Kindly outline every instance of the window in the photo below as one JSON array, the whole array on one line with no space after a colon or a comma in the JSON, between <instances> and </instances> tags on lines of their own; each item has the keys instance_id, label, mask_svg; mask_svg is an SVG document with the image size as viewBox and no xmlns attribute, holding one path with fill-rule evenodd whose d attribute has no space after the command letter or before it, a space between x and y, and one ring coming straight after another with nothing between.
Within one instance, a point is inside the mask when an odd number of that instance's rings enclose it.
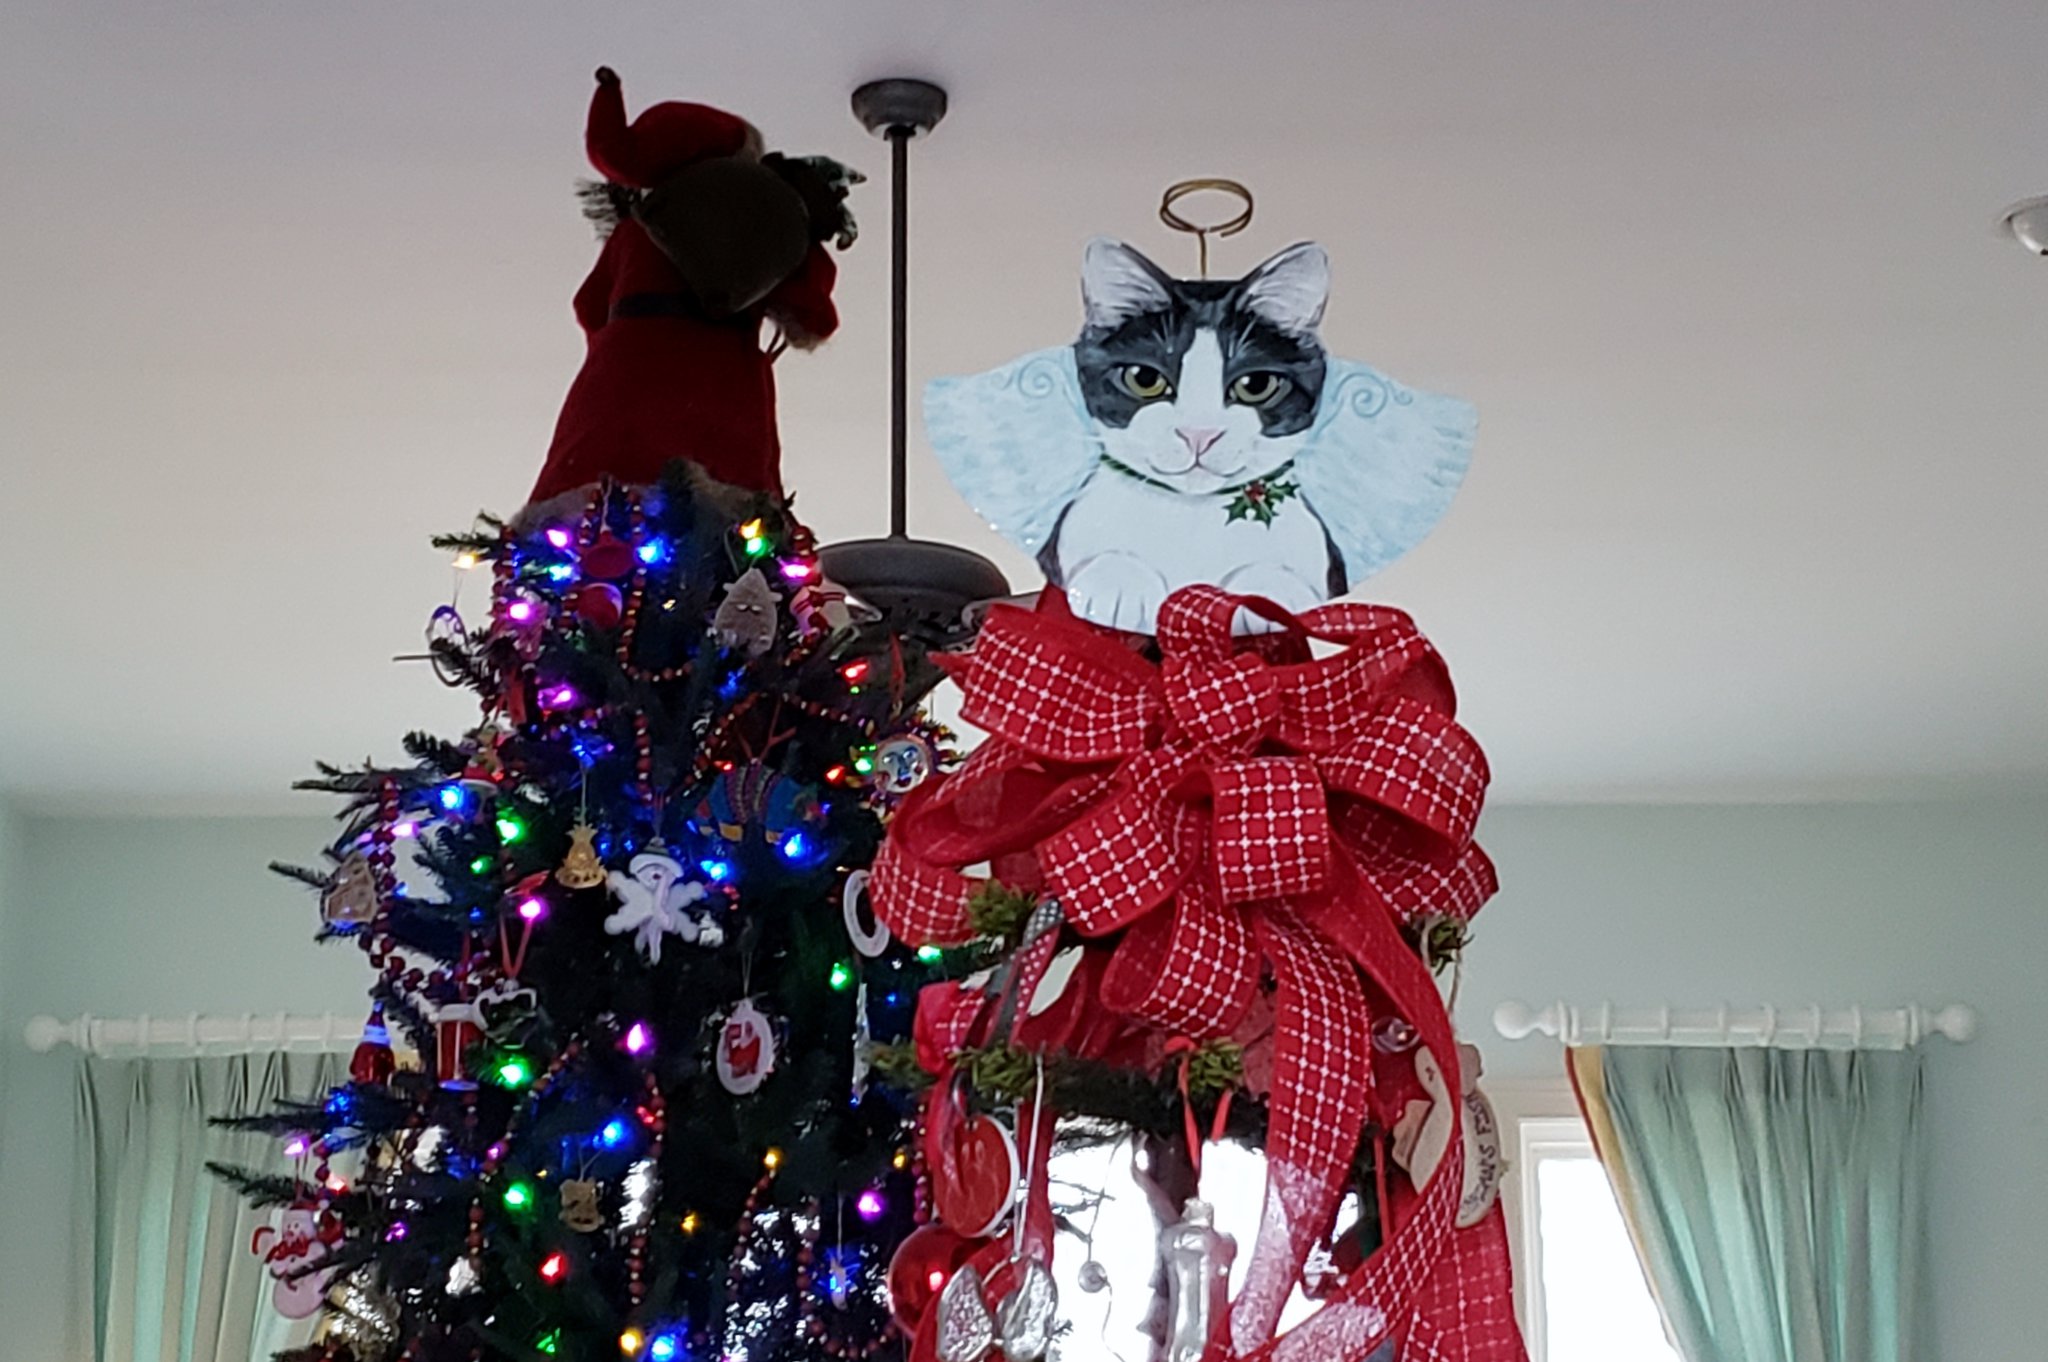
<instances>
[{"instance_id":1,"label":"window","mask_svg":"<svg viewBox=\"0 0 2048 1362\"><path fill-rule=\"evenodd\" d=\"M1515 1265L1519 1312L1533 1362L1681 1362L1668 1341L1606 1178L1566 1082L1486 1084L1498 1112L1509 1169L1502 1189ZM1080 1266L1089 1256L1084 1244L1063 1234L1055 1260L1062 1314L1072 1327L1060 1342L1063 1362L1132 1362L1147 1355L1141 1328L1152 1302L1144 1266L1151 1262L1158 1232L1144 1195L1131 1175L1129 1146L1058 1154L1051 1165L1055 1202L1073 1202L1082 1190L1107 1189L1102 1205L1071 1217L1075 1233L1093 1238L1093 1256L1108 1268L1112 1289L1090 1295L1081 1288ZM1233 1291L1239 1285L1260 1216L1264 1163L1258 1153L1219 1144L1205 1154L1203 1189L1215 1206L1219 1228L1237 1238L1238 1256L1232 1275ZM1290 1326L1316 1308L1297 1291L1282 1320Z\"/></svg>"},{"instance_id":2,"label":"window","mask_svg":"<svg viewBox=\"0 0 2048 1362\"><path fill-rule=\"evenodd\" d=\"M1605 1171L1600 1164L1567 1083L1486 1085L1498 1111L1510 1166L1502 1189L1514 1256L1519 1313L1532 1362L1680 1362L1644 1278Z\"/></svg>"}]
</instances>

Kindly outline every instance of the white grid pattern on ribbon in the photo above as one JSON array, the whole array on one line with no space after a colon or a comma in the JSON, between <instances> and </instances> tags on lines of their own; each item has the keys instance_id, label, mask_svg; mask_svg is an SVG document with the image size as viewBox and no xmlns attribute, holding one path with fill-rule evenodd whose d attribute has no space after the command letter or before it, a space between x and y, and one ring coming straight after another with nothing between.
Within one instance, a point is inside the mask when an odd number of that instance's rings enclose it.
<instances>
[{"instance_id":1,"label":"white grid pattern on ribbon","mask_svg":"<svg viewBox=\"0 0 2048 1362\"><path fill-rule=\"evenodd\" d=\"M1301 663L1285 636L1232 640L1236 597L1206 586L1174 593L1159 614L1164 664L1147 679L1074 645L1029 616L993 620L978 643L965 716L994 733L1007 754L970 762L950 783L991 781L1024 762L1098 763L1099 779L1070 786L1056 801L1067 827L1037 848L1048 885L1083 932L1134 923L1104 977L1102 1000L1136 1021L1199 1037L1243 1007L1267 958L1284 985L1275 1084L1269 1154L1331 1177L1331 1206L1365 1119L1371 1080L1364 990L1351 962L1308 934L1274 898L1300 891L1306 847L1327 845L1327 822L1386 904L1370 914L1471 916L1493 890L1492 865L1469 841L1488 777L1483 752L1453 718L1454 699L1442 661L1402 612L1346 602L1301 617L1310 632L1348 645L1332 659ZM1478 1248L1450 1230L1463 1146L1457 1144L1387 1245L1356 1273L1339 1299L1381 1309L1432 1349L1452 1347L1444 1362L1512 1362L1509 1352L1457 1354L1457 1337L1489 1338L1506 1314L1505 1275L1484 1261L1458 1261ZM921 922L963 916L964 878L934 862L911 868L877 864L875 888ZM1265 739L1314 755L1321 770L1303 784L1298 759L1219 760ZM921 854L966 843L934 829ZM1203 800L1182 777L1206 768L1210 800ZM1260 900L1248 913L1219 901L1223 891ZM1329 1362L1359 1356L1347 1338ZM1328 800L1323 779L1350 797Z\"/></svg>"},{"instance_id":2,"label":"white grid pattern on ribbon","mask_svg":"<svg viewBox=\"0 0 2048 1362\"><path fill-rule=\"evenodd\" d=\"M1369 1028L1356 1023L1368 1010L1364 992L1353 967L1297 928L1272 921L1259 935L1284 985L1278 1002L1282 1012L1282 1039L1275 1056L1273 1088L1289 1100L1274 1101L1267 1143L1269 1156L1302 1168L1331 1169L1330 1206L1319 1210L1333 1209L1365 1120L1371 1090ZM1286 1012L1298 1017L1302 1029L1285 1027Z\"/></svg>"},{"instance_id":3,"label":"white grid pattern on ribbon","mask_svg":"<svg viewBox=\"0 0 2048 1362\"><path fill-rule=\"evenodd\" d=\"M1265 731L1280 715L1282 702L1273 670L1255 655L1246 654L1220 662L1196 662L1177 657L1169 658L1162 671L1167 708L1179 730L1203 746L1234 746Z\"/></svg>"},{"instance_id":4,"label":"white grid pattern on ribbon","mask_svg":"<svg viewBox=\"0 0 2048 1362\"><path fill-rule=\"evenodd\" d=\"M971 883L965 876L923 863L906 854L898 844L886 838L871 870L868 888L875 915L898 939L914 945L959 943L971 936L966 913L966 899Z\"/></svg>"},{"instance_id":5,"label":"white grid pattern on ribbon","mask_svg":"<svg viewBox=\"0 0 2048 1362\"><path fill-rule=\"evenodd\" d=\"M1116 953L1104 982L1104 997L1139 1018L1169 1031L1201 1041L1225 1033L1240 1020L1252 997L1260 961L1251 932L1240 913L1222 907L1196 876L1189 878L1171 912L1170 926L1148 920L1135 927Z\"/></svg>"},{"instance_id":6,"label":"white grid pattern on ribbon","mask_svg":"<svg viewBox=\"0 0 2048 1362\"><path fill-rule=\"evenodd\" d=\"M1059 653L1031 635L992 625L983 632L962 710L963 718L1023 748L1060 761L1096 760L1136 749L1143 741L1158 703L1149 690L1099 668L1088 668L1069 654Z\"/></svg>"},{"instance_id":7,"label":"white grid pattern on ribbon","mask_svg":"<svg viewBox=\"0 0 2048 1362\"><path fill-rule=\"evenodd\" d=\"M1415 1325L1407 1341L1412 1352L1420 1345L1429 1350L1416 1355L1441 1357L1447 1362L1526 1362L1526 1352L1514 1315L1511 1274L1502 1215L1497 1207L1487 1220L1467 1229L1453 1231L1417 1301Z\"/></svg>"},{"instance_id":8,"label":"white grid pattern on ribbon","mask_svg":"<svg viewBox=\"0 0 2048 1362\"><path fill-rule=\"evenodd\" d=\"M1469 839L1477 820L1489 772L1468 733L1447 717L1410 700L1397 699L1373 716L1346 748L1321 760L1325 774L1340 787L1410 817L1455 843Z\"/></svg>"},{"instance_id":9,"label":"white grid pattern on ribbon","mask_svg":"<svg viewBox=\"0 0 2048 1362\"><path fill-rule=\"evenodd\" d=\"M1312 892L1322 887L1327 873L1329 821L1324 787L1312 760L1300 757L1266 757L1226 763L1212 773L1218 884L1225 901L1234 902Z\"/></svg>"},{"instance_id":10,"label":"white grid pattern on ribbon","mask_svg":"<svg viewBox=\"0 0 2048 1362\"><path fill-rule=\"evenodd\" d=\"M1071 919L1084 934L1099 935L1166 900L1185 874L1166 829L1161 827L1152 807L1127 794L1046 842L1043 858L1048 882Z\"/></svg>"}]
</instances>

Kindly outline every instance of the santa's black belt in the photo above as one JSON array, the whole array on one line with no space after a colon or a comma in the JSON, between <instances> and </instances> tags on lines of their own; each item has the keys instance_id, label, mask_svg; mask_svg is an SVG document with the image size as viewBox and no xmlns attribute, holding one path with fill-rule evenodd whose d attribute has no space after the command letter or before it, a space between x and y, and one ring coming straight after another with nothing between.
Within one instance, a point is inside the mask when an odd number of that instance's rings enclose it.
<instances>
[{"instance_id":1,"label":"santa's black belt","mask_svg":"<svg viewBox=\"0 0 2048 1362\"><path fill-rule=\"evenodd\" d=\"M698 320L711 320L692 295L682 292L642 292L628 295L616 301L608 312L610 319L662 317L687 317Z\"/></svg>"}]
</instances>

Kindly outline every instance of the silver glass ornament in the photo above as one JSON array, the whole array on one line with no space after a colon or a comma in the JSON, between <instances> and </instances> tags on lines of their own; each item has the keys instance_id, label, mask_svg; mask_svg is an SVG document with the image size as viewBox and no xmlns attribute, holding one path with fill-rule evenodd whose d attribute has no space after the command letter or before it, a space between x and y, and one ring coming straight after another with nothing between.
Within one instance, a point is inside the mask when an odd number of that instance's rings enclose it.
<instances>
[{"instance_id":1,"label":"silver glass ornament","mask_svg":"<svg viewBox=\"0 0 2048 1362\"><path fill-rule=\"evenodd\" d=\"M1197 1198L1187 1201L1180 1221L1162 1231L1159 1254L1167 1276L1168 1296L1167 1344L1161 1362L1200 1362L1212 1353L1228 1324L1228 1276L1235 1253L1235 1242L1214 1228L1212 1207Z\"/></svg>"}]
</instances>

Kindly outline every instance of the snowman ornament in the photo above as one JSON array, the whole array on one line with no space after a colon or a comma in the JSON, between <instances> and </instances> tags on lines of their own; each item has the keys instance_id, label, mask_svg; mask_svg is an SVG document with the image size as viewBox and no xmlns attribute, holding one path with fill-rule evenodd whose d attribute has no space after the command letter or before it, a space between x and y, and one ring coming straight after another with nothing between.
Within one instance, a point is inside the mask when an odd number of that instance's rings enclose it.
<instances>
[{"instance_id":1,"label":"snowman ornament","mask_svg":"<svg viewBox=\"0 0 2048 1362\"><path fill-rule=\"evenodd\" d=\"M273 1306L284 1318L305 1319L318 1311L334 1276L332 1270L309 1270L325 1259L342 1234L338 1219L310 1204L295 1204L281 1210L276 1224L259 1227L252 1238L251 1249L264 1263L264 1270L274 1279Z\"/></svg>"},{"instance_id":2,"label":"snowman ornament","mask_svg":"<svg viewBox=\"0 0 2048 1362\"><path fill-rule=\"evenodd\" d=\"M620 905L604 922L608 934L634 933L636 946L650 963L659 963L664 937L673 933L688 943L714 948L723 942L723 930L708 915L700 916L685 910L707 898L705 885L683 879L683 867L657 843L632 858L627 872L610 871L607 884Z\"/></svg>"}]
</instances>

